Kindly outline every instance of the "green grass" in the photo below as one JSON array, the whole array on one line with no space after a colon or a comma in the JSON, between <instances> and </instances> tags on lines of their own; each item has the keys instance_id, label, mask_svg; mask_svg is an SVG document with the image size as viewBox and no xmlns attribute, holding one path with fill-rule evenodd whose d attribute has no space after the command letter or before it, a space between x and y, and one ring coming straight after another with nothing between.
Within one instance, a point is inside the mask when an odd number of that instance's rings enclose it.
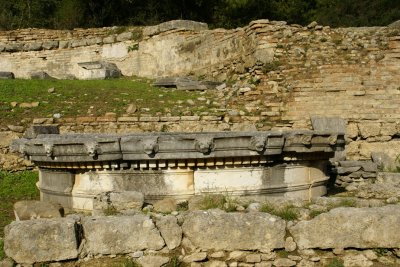
<instances>
[{"instance_id":1,"label":"green grass","mask_svg":"<svg viewBox=\"0 0 400 267\"><path fill-rule=\"evenodd\" d=\"M328 264L327 267L344 267L343 261L342 260L337 258L333 258Z\"/></svg>"},{"instance_id":2,"label":"green grass","mask_svg":"<svg viewBox=\"0 0 400 267\"><path fill-rule=\"evenodd\" d=\"M10 223L14 219L13 208L14 203L20 200L35 199L39 199L39 193L36 187L36 183L38 180L38 175L36 172L28 171L15 173L11 173L0 171L0 226L1 230L0 233L0 237L4 236L3 232L4 226Z\"/></svg>"},{"instance_id":3,"label":"green grass","mask_svg":"<svg viewBox=\"0 0 400 267\"><path fill-rule=\"evenodd\" d=\"M141 108L148 108L143 113L154 115L159 113L163 114L170 113L173 115L194 114L208 110L213 107L203 102L196 101L198 97L205 97L212 100L213 98L210 93L203 94L199 92L187 91L152 87L149 80L132 78L127 78L104 80L91 80L87 81L75 80L4 80L0 81L0 125L14 124L25 118L53 117L53 114L60 113L62 117L91 116L99 116L103 115L107 112L114 112L118 115L125 113L127 106L132 103L136 105L138 109L137 115L141 113ZM23 103L40 102L39 106L31 108L12 107L11 102ZM191 106L186 103L189 98L197 104ZM48 92L49 87L56 90L52 93Z\"/></svg>"},{"instance_id":4,"label":"green grass","mask_svg":"<svg viewBox=\"0 0 400 267\"><path fill-rule=\"evenodd\" d=\"M294 206L290 205L285 205L285 206L281 208L277 208L275 207L270 203L267 202L263 204L260 209L261 212L265 212L279 217L283 219L288 221L292 221L298 219L298 214Z\"/></svg>"},{"instance_id":5,"label":"green grass","mask_svg":"<svg viewBox=\"0 0 400 267\"><path fill-rule=\"evenodd\" d=\"M0 260L4 259L6 256L4 250L4 243L3 239L0 239Z\"/></svg>"}]
</instances>

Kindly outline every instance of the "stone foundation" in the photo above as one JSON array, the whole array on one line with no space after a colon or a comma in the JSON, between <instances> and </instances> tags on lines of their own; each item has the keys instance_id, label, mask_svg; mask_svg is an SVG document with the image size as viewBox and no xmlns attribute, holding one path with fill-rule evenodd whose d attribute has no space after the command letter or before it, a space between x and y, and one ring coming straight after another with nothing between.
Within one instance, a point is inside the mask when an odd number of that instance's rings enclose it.
<instances>
[{"instance_id":1,"label":"stone foundation","mask_svg":"<svg viewBox=\"0 0 400 267\"><path fill-rule=\"evenodd\" d=\"M161 266L171 260L179 261L197 266L326 266L334 260L344 262L344 266L370 266L375 263L383 263L387 266L397 266L400 262L399 256L400 242L397 226L400 222L400 205L390 205L373 208L335 208L312 219L288 222L274 215L256 211L229 213L219 210L184 212L176 212L172 215L152 214L152 218L143 214L101 217L97 216L72 216L60 219L42 219L14 222L5 228L5 253L19 264L32 264L36 262L47 262L75 260L81 259L85 261L102 256L125 256L146 266ZM49 239L53 233L57 235L57 239Z\"/></svg>"}]
</instances>

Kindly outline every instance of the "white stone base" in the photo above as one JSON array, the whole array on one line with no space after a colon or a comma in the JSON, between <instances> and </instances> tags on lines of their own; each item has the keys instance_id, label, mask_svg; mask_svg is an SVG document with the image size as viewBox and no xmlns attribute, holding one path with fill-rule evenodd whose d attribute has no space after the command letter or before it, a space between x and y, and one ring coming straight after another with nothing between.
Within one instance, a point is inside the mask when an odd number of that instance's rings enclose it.
<instances>
[{"instance_id":1,"label":"white stone base","mask_svg":"<svg viewBox=\"0 0 400 267\"><path fill-rule=\"evenodd\" d=\"M150 170L79 171L75 173L67 171L53 171L40 169L40 178L38 186L41 192L41 200L55 202L67 208L78 210L93 210L93 197L100 193L112 191L138 191L144 193L146 202L151 202L168 197L184 200L198 194L219 193L240 196L258 197L267 196L284 196L292 198L308 199L326 194L326 184L329 178L326 176L325 163L315 163L303 162L302 165L278 165L270 167L244 167L198 168L194 170L189 168L178 169Z\"/></svg>"}]
</instances>

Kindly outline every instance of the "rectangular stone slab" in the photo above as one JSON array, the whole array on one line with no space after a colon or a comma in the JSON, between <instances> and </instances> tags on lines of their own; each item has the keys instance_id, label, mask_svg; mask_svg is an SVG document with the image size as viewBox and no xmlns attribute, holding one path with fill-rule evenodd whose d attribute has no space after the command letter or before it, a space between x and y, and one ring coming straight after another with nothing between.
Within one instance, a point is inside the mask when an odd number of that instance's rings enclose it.
<instances>
[{"instance_id":1,"label":"rectangular stone slab","mask_svg":"<svg viewBox=\"0 0 400 267\"><path fill-rule=\"evenodd\" d=\"M265 213L258 212L250 213L226 213L219 210L210 210L208 211L197 211L189 214L182 226L184 235L198 248L209 250L223 250L227 251L242 250L254 250L275 249L284 247L284 242L286 222L278 217Z\"/></svg>"},{"instance_id":2,"label":"rectangular stone slab","mask_svg":"<svg viewBox=\"0 0 400 267\"><path fill-rule=\"evenodd\" d=\"M373 208L336 208L327 213L322 214L309 221L301 221L289 229L299 249L319 248L323 249L338 248L400 248L400 234L399 230L400 220L400 205L390 205L388 206Z\"/></svg>"},{"instance_id":3,"label":"rectangular stone slab","mask_svg":"<svg viewBox=\"0 0 400 267\"><path fill-rule=\"evenodd\" d=\"M20 263L32 264L36 262L63 261L64 260L74 259L78 257L78 244L75 232L76 224L75 220L67 218L63 218L61 219L41 219L13 222L5 227L4 247L6 254L17 262Z\"/></svg>"},{"instance_id":4,"label":"rectangular stone slab","mask_svg":"<svg viewBox=\"0 0 400 267\"><path fill-rule=\"evenodd\" d=\"M123 254L132 253L136 251L148 249L159 250L164 247L165 243L158 230L150 218L144 215L137 215L133 216L121 216L115 217L111 216L105 217L86 217L82 220L82 224L86 241L85 249L89 252L95 255Z\"/></svg>"}]
</instances>

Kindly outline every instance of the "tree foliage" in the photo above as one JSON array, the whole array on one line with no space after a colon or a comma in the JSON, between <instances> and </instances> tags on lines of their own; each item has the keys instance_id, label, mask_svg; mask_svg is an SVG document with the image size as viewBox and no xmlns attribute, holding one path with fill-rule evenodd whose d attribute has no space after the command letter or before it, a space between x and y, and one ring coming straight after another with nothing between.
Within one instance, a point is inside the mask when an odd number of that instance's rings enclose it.
<instances>
[{"instance_id":1,"label":"tree foliage","mask_svg":"<svg viewBox=\"0 0 400 267\"><path fill-rule=\"evenodd\" d=\"M221 27L232 28L245 25L252 20L265 18L272 20L284 20L290 23L295 23L304 25L314 20L324 25L339 26L363 26L386 25L400 18L400 1L388 0L12 0L0 0L0 29L10 29L31 27L69 29L76 27L97 27L119 25L149 25L175 19L187 19L206 22L212 27Z\"/></svg>"}]
</instances>

